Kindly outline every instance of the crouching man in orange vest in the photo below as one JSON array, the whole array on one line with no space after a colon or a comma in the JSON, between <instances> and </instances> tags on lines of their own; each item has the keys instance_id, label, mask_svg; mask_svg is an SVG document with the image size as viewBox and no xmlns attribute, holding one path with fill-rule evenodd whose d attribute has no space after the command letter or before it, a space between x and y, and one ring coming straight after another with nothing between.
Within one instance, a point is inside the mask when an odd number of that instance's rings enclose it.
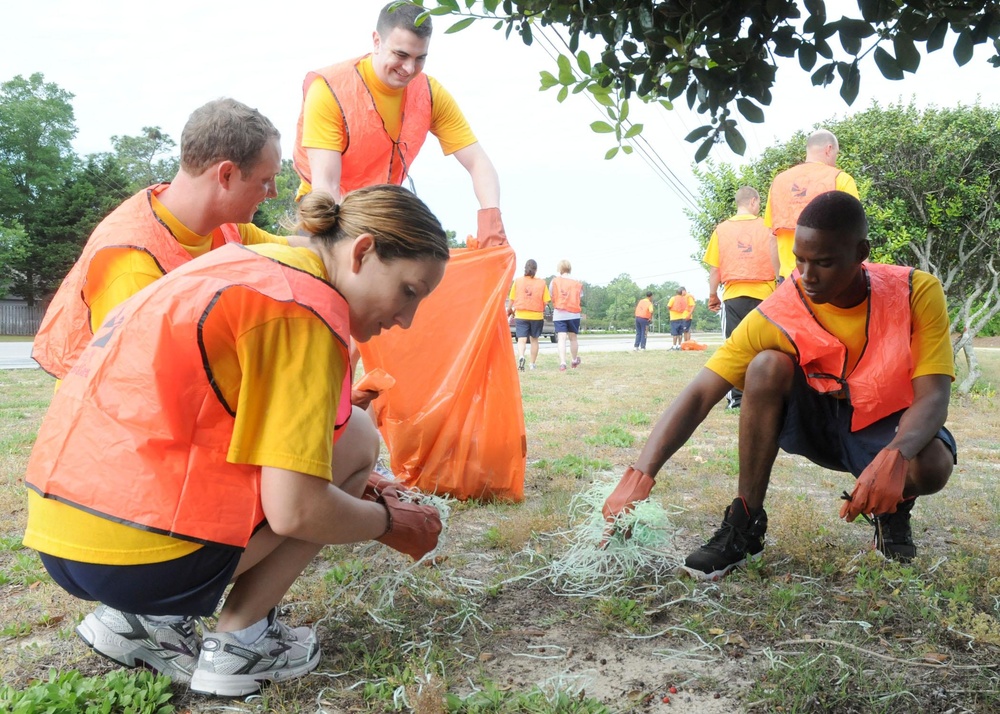
<instances>
[{"instance_id":1,"label":"crouching man in orange vest","mask_svg":"<svg viewBox=\"0 0 1000 714\"><path fill-rule=\"evenodd\" d=\"M858 481L839 512L849 522L861 514L875 522L874 547L887 557L907 561L917 554L909 524L915 497L935 493L947 484L958 452L952 435L944 428L954 372L945 299L938 279L911 268L868 263L867 219L859 201L843 191L820 194L800 214L793 244L798 271L746 318L662 415L640 454L603 506L609 522L648 496L658 472L732 386L744 389L739 428L739 475L736 498L725 510L722 525L708 542L687 557L684 568L695 577L714 580L763 552L767 518L763 505L777 449L804 456L824 468L852 473Z\"/></svg>"},{"instance_id":2,"label":"crouching man in orange vest","mask_svg":"<svg viewBox=\"0 0 1000 714\"><path fill-rule=\"evenodd\" d=\"M418 305L440 282L449 253L445 230L419 199L397 186L378 186L353 192L338 206L329 194L315 193L302 201L297 245L224 246L171 271L112 311L66 376L42 424L27 468L28 518L24 544L37 550L53 580L75 597L102 603L76 630L98 653L127 666L146 665L205 693L237 697L257 691L261 682L302 676L316 667L321 654L314 631L307 627L289 628L275 618L279 601L323 545L376 539L418 560L436 547L441 525L436 509L401 499L394 485L369 483L370 470L341 455L351 451L349 337L363 343L388 327L409 328ZM213 632L196 633L197 618L212 615L229 582L233 582Z\"/></svg>"}]
</instances>

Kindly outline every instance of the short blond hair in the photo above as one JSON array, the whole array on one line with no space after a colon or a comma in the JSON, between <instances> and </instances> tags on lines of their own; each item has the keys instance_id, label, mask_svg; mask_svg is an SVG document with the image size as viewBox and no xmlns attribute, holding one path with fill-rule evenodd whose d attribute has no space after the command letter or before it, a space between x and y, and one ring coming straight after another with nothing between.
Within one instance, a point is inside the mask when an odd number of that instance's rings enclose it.
<instances>
[{"instance_id":1,"label":"short blond hair","mask_svg":"<svg viewBox=\"0 0 1000 714\"><path fill-rule=\"evenodd\" d=\"M560 275L563 274L570 273L572 270L571 263L567 260L563 259L558 262L557 267L557 271Z\"/></svg>"}]
</instances>

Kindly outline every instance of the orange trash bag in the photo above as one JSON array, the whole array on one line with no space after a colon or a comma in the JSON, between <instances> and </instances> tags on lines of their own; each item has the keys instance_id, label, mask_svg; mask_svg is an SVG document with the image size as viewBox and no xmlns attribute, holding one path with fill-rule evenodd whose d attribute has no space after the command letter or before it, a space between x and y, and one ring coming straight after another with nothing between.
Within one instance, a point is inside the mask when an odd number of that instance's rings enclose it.
<instances>
[{"instance_id":1,"label":"orange trash bag","mask_svg":"<svg viewBox=\"0 0 1000 714\"><path fill-rule=\"evenodd\" d=\"M689 340L681 343L681 350L690 351L699 351L707 349L708 345L707 344L699 343L693 340Z\"/></svg>"},{"instance_id":2,"label":"orange trash bag","mask_svg":"<svg viewBox=\"0 0 1000 714\"><path fill-rule=\"evenodd\" d=\"M504 305L515 268L514 250L507 245L477 249L453 249L442 282L421 304L409 330L392 329L358 346L365 370L384 369L397 383L372 402L377 424L389 450L392 472L407 486L460 499L522 501L526 460L526 436L520 390Z\"/></svg>"}]
</instances>

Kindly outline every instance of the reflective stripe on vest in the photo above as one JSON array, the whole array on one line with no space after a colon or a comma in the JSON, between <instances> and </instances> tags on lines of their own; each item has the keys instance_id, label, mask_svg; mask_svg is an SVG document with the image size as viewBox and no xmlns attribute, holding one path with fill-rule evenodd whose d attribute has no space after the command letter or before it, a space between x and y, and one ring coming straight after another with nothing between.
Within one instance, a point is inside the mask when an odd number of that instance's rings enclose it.
<instances>
[{"instance_id":1,"label":"reflective stripe on vest","mask_svg":"<svg viewBox=\"0 0 1000 714\"><path fill-rule=\"evenodd\" d=\"M515 279L515 298L513 304L515 311L521 311L544 312L544 300L545 284L542 279L523 276Z\"/></svg>"},{"instance_id":2,"label":"reflective stripe on vest","mask_svg":"<svg viewBox=\"0 0 1000 714\"><path fill-rule=\"evenodd\" d=\"M734 281L770 281L775 279L770 253L772 234L761 218L736 220L730 219L716 226L719 254L718 267L720 283L728 283Z\"/></svg>"},{"instance_id":3,"label":"reflective stripe on vest","mask_svg":"<svg viewBox=\"0 0 1000 714\"><path fill-rule=\"evenodd\" d=\"M571 278L557 277L552 280L551 296L554 309L561 310L572 313L581 313L581 307L582 283Z\"/></svg>"},{"instance_id":4,"label":"reflective stripe on vest","mask_svg":"<svg viewBox=\"0 0 1000 714\"><path fill-rule=\"evenodd\" d=\"M771 225L773 232L783 228L794 232L799 215L808 203L818 195L836 189L836 180L841 170L833 166L817 162L807 162L793 167L777 175L772 184L768 198L771 208Z\"/></svg>"},{"instance_id":5,"label":"reflective stripe on vest","mask_svg":"<svg viewBox=\"0 0 1000 714\"><path fill-rule=\"evenodd\" d=\"M32 356L47 373L63 380L92 338L90 309L83 298L83 291L92 261L100 250L111 248L127 248L146 252L154 259L162 272L167 273L191 260L192 256L176 239L152 210L151 197L162 192L168 184L160 184L146 189L126 200L97 226L88 240L81 255L63 281L47 309L33 343ZM237 225L226 224L213 231L213 250L227 243L242 243Z\"/></svg>"},{"instance_id":6,"label":"reflective stripe on vest","mask_svg":"<svg viewBox=\"0 0 1000 714\"><path fill-rule=\"evenodd\" d=\"M302 144L305 98L314 80L322 78L340 109L344 122L345 146L342 155L340 191L342 195L358 188L385 183L401 185L407 176L410 165L422 146L430 129L432 116L432 100L429 79L422 74L413 79L404 90L399 138L395 142L385 130L383 120L377 109L370 89L365 85L357 65L365 57L361 57L336 64L308 73L303 83L303 103L298 122L293 157L296 170L304 180L311 184L312 178L306 149Z\"/></svg>"},{"instance_id":7,"label":"reflective stripe on vest","mask_svg":"<svg viewBox=\"0 0 1000 714\"><path fill-rule=\"evenodd\" d=\"M36 492L121 523L191 541L243 548L264 518L260 497L260 466L227 462L235 421L235 405L225 404L206 359L206 342L235 339L206 321L223 292L245 288L249 300L296 302L324 322L337 344L345 364L349 364L347 337L349 331L347 302L328 282L242 247L227 246L177 269L114 310L65 379L40 430L24 480ZM350 375L347 369L337 416L338 426L350 415Z\"/></svg>"},{"instance_id":8,"label":"reflective stripe on vest","mask_svg":"<svg viewBox=\"0 0 1000 714\"><path fill-rule=\"evenodd\" d=\"M822 394L844 395L853 407L851 430L856 431L911 405L913 400L912 378L913 362L910 346L912 316L910 301L913 268L875 264L863 264L868 287L866 343L851 375L846 374L848 358L846 346L819 324L800 291L797 279L787 280L756 309L784 333L796 351L797 359L811 388Z\"/></svg>"}]
</instances>

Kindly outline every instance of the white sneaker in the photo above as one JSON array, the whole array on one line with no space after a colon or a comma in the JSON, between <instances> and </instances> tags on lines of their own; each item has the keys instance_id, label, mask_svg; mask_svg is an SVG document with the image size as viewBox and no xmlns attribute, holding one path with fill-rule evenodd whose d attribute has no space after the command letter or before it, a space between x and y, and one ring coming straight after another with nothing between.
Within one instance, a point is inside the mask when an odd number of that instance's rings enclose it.
<instances>
[{"instance_id":1,"label":"white sneaker","mask_svg":"<svg viewBox=\"0 0 1000 714\"><path fill-rule=\"evenodd\" d=\"M186 618L174 623L163 623L154 621L142 616L123 612L102 604L81 622L76 631L83 641L100 654L127 667L146 667L184 683L189 682L199 659L200 641L194 627L196 618Z\"/></svg>"},{"instance_id":2,"label":"white sneaker","mask_svg":"<svg viewBox=\"0 0 1000 714\"><path fill-rule=\"evenodd\" d=\"M207 635L203 640L200 658L189 685L192 691L223 696L242 696L258 692L263 682L292 680L309 673L317 667L321 654L313 629L307 627L289 628L277 619L277 609L273 608L268 615L268 627L257 641L249 645L242 644L232 633L216 633Z\"/></svg>"}]
</instances>

